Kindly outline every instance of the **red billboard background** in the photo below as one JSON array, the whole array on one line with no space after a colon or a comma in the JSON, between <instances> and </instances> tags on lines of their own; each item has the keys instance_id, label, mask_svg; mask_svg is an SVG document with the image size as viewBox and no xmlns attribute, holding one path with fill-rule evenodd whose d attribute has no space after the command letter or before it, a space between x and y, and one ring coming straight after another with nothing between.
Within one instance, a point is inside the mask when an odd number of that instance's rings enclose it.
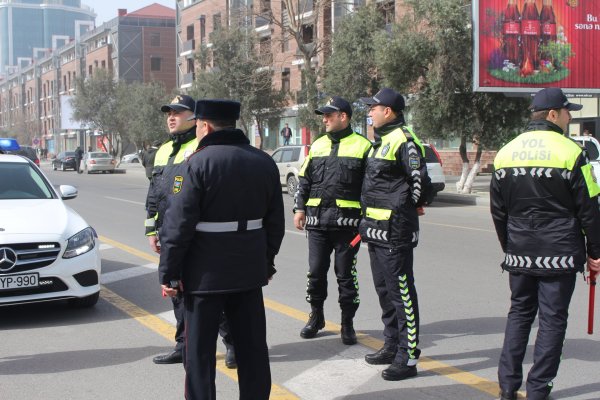
<instances>
[{"instance_id":1,"label":"red billboard background","mask_svg":"<svg viewBox=\"0 0 600 400\"><path fill-rule=\"evenodd\" d=\"M580 0L481 0L474 2L474 32L475 36L474 61L474 91L531 92L538 88L553 86L565 89L572 93L600 93L600 1ZM544 20L538 23L532 16L532 2L539 16L545 4ZM549 4L554 18L552 24L548 23ZM537 52L532 49L531 40L536 40ZM518 9L518 19L514 18L514 6ZM525 11L525 3L529 3Z\"/></svg>"}]
</instances>

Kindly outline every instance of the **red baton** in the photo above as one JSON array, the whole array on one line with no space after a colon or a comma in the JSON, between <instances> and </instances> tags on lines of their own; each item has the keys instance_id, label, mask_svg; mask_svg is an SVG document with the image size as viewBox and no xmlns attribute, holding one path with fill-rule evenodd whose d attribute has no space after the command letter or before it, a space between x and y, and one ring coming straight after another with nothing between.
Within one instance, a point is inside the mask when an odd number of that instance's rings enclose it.
<instances>
[{"instance_id":1,"label":"red baton","mask_svg":"<svg viewBox=\"0 0 600 400\"><path fill-rule=\"evenodd\" d=\"M596 273L590 270L590 274L588 278L589 288L589 299L588 322L588 334L593 334L594 316L594 307L595 295L596 277Z\"/></svg>"},{"instance_id":2,"label":"red baton","mask_svg":"<svg viewBox=\"0 0 600 400\"><path fill-rule=\"evenodd\" d=\"M354 247L361 241L361 237L360 234L357 234L354 239L350 242L350 247Z\"/></svg>"}]
</instances>

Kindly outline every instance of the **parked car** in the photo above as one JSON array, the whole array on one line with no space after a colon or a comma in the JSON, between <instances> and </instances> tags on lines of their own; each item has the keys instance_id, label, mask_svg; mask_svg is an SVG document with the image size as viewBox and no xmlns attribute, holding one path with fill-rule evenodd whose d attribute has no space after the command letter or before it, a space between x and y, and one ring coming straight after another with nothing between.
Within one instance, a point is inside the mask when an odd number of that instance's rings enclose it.
<instances>
[{"instance_id":1,"label":"parked car","mask_svg":"<svg viewBox=\"0 0 600 400\"><path fill-rule=\"evenodd\" d=\"M20 145L20 149L18 150L11 151L7 151L8 154L15 154L23 156L31 160L39 167L40 165L40 161L36 151L33 147Z\"/></svg>"},{"instance_id":2,"label":"parked car","mask_svg":"<svg viewBox=\"0 0 600 400\"><path fill-rule=\"evenodd\" d=\"M116 160L109 154L105 152L89 152L85 153L80 166L81 171L85 172L89 174L93 172L105 172L114 173L115 168L116 164Z\"/></svg>"},{"instance_id":3,"label":"parked car","mask_svg":"<svg viewBox=\"0 0 600 400\"><path fill-rule=\"evenodd\" d=\"M65 151L67 152L62 152L57 155L56 158L52 159L52 164L53 170L62 169L60 170L65 171L68 169L76 170L76 166L75 153L74 151Z\"/></svg>"},{"instance_id":4,"label":"parked car","mask_svg":"<svg viewBox=\"0 0 600 400\"><path fill-rule=\"evenodd\" d=\"M428 174L431 180L433 187L435 193L434 196L445 188L445 175L443 171L441 158L439 154L435 148L432 144L424 143L425 155L427 166Z\"/></svg>"},{"instance_id":5,"label":"parked car","mask_svg":"<svg viewBox=\"0 0 600 400\"><path fill-rule=\"evenodd\" d=\"M140 156L138 153L131 153L123 156L122 155L121 162L126 163L141 163Z\"/></svg>"},{"instance_id":6,"label":"parked car","mask_svg":"<svg viewBox=\"0 0 600 400\"><path fill-rule=\"evenodd\" d=\"M305 158L308 154L309 146L305 145L292 145L278 148L273 152L272 156L277 165L279 171L281 186L286 187L289 195L293 197L297 191L299 179L298 178L298 173L303 163Z\"/></svg>"},{"instance_id":7,"label":"parked car","mask_svg":"<svg viewBox=\"0 0 600 400\"><path fill-rule=\"evenodd\" d=\"M600 143L595 137L591 136L572 136L571 138L581 145L586 151L591 164L593 168L594 175L598 180L600 177Z\"/></svg>"},{"instance_id":8,"label":"parked car","mask_svg":"<svg viewBox=\"0 0 600 400\"><path fill-rule=\"evenodd\" d=\"M70 305L78 307L91 307L98 302L100 287L101 261L96 231L83 219L62 201L75 198L78 193L76 188L62 184L57 191L40 169L31 161L16 155L0 154L0 239L0 306L57 300L68 300Z\"/></svg>"}]
</instances>

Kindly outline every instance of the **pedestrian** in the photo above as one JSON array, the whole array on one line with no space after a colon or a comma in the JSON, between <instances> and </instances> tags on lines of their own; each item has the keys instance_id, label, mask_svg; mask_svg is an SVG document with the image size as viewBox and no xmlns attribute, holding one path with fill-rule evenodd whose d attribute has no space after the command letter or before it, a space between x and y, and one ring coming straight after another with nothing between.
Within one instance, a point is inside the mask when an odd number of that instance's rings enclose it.
<instances>
[{"instance_id":1,"label":"pedestrian","mask_svg":"<svg viewBox=\"0 0 600 400\"><path fill-rule=\"evenodd\" d=\"M360 197L366 160L371 146L370 141L352 130L350 123L352 109L349 103L341 97L333 96L324 107L316 109L315 113L322 116L326 133L313 142L309 154L299 172L299 187L295 197L294 224L298 230L308 230L309 264L306 301L310 303L311 309L309 320L299 334L303 339L314 338L319 330L324 328L325 322L323 307L327 294L327 274L329 270L331 253L334 252L334 268L337 279L341 312L341 337L344 344L351 345L356 344L357 340L353 325L353 319L360 303L358 278L356 265L359 246L350 246L351 241L356 237L361 214Z\"/></svg>"},{"instance_id":2,"label":"pedestrian","mask_svg":"<svg viewBox=\"0 0 600 400\"><path fill-rule=\"evenodd\" d=\"M145 223L146 233L151 249L160 255L161 250L159 235L167 207L167 197L171 189L173 180L179 165L183 162L197 149L198 143L195 122L187 120L194 115L195 100L185 94L174 97L170 104L161 106L161 111L165 114L170 138L155 151L149 189L146 201L147 219ZM171 297L176 320L175 347L171 352L154 357L153 362L157 364L183 363L183 348L185 344L185 317L183 297L180 295ZM231 369L236 367L235 356L232 339L230 335L226 320L222 317L221 326L221 334L227 350L226 355L226 366Z\"/></svg>"},{"instance_id":3,"label":"pedestrian","mask_svg":"<svg viewBox=\"0 0 600 400\"><path fill-rule=\"evenodd\" d=\"M290 144L290 140L292 136L292 131L287 122L285 125L282 129L280 133L284 140L284 146L286 146Z\"/></svg>"},{"instance_id":4,"label":"pedestrian","mask_svg":"<svg viewBox=\"0 0 600 400\"><path fill-rule=\"evenodd\" d=\"M197 135L200 140L198 151L190 157L173 181L170 203L162 231L162 248L159 268L160 282L164 291L171 296L184 292L187 327L185 397L189 400L215 399L216 395L215 382L215 344L220 316L224 312L228 319L235 346L241 400L267 400L270 394L271 380L266 334L266 324L262 290L274 273L274 257L278 253L285 229L283 202L278 170L272 158L262 151L251 146L244 133L234 127L241 111L239 102L225 100L199 100L195 112Z\"/></svg>"},{"instance_id":5,"label":"pedestrian","mask_svg":"<svg viewBox=\"0 0 600 400\"><path fill-rule=\"evenodd\" d=\"M76 170L78 173L82 173L83 171L80 169L81 161L83 157L83 151L79 145L75 150L75 159L76 167L75 165Z\"/></svg>"},{"instance_id":6,"label":"pedestrian","mask_svg":"<svg viewBox=\"0 0 600 400\"><path fill-rule=\"evenodd\" d=\"M148 180L152 180L152 172L154 167L154 163L157 150L162 144L162 142L158 140L152 142L150 146L144 151L142 152L141 157L141 162L145 169Z\"/></svg>"},{"instance_id":7,"label":"pedestrian","mask_svg":"<svg viewBox=\"0 0 600 400\"><path fill-rule=\"evenodd\" d=\"M494 162L495 171L491 183L491 211L499 241L505 256L501 265L503 270L508 271L511 294L511 305L507 321L503 347L499 362L498 375L502 399L516 399L523 378L522 365L532 325L537 313L539 317L539 327L534 348L534 361L526 380L527 398L531 400L547 399L558 371L567 324L568 310L576 279L576 272L582 272L587 259L594 266L600 257L600 214L597 195L600 191L585 153L577 143L565 136L571 117L570 111L580 110L583 106L570 103L560 88L547 88L539 91L534 97L531 108L531 121L524 132L507 144L498 152Z\"/></svg>"},{"instance_id":8,"label":"pedestrian","mask_svg":"<svg viewBox=\"0 0 600 400\"><path fill-rule=\"evenodd\" d=\"M375 96L359 99L370 107L369 114L374 127L375 141L368 158L361 196L362 218L359 229L363 241L367 241L374 284L382 310L384 345L379 351L365 356L365 361L370 364L392 364L381 373L384 380L403 380L417 375L416 365L420 355L419 342L419 309L413 271L413 250L419 243L419 225L418 216L423 214L422 206L430 202L433 192L424 157L424 149L418 138L405 124L403 113L405 103L402 95L389 88L383 88Z\"/></svg>"}]
</instances>

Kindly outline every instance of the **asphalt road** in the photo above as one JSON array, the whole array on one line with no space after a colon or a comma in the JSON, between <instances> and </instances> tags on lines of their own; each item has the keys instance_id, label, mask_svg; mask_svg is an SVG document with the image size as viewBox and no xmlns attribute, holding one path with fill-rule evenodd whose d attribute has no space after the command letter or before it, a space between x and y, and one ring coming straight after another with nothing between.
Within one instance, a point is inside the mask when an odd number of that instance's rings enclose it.
<instances>
[{"instance_id":1,"label":"asphalt road","mask_svg":"<svg viewBox=\"0 0 600 400\"><path fill-rule=\"evenodd\" d=\"M361 302L354 325L360 333L360 344L353 346L343 346L339 337L340 314L334 274L330 271L329 298L325 304L326 329L313 340L302 340L298 335L306 320L309 306L305 301L307 246L306 236L292 227L291 197L284 193L287 231L281 251L276 260L277 274L265 291L273 387L272 399L332 400L337 399L493 399L497 394L496 371L509 301L507 275L502 273L499 266L502 254L498 245L487 206L445 201L441 195L421 219L420 245L415 252L415 273L421 311L421 358L418 377L402 382L385 382L379 374L386 367L366 365L362 357L382 345L380 310L372 283L366 247L361 248L358 262ZM156 366L151 361L153 356L172 348L174 327L170 301L161 297L156 274L157 256L151 252L143 235L144 203L148 183L140 165L127 165L125 174L78 175L73 172L52 171L44 164L44 169L55 184L72 184L78 188L79 196L68 203L98 231L101 240L103 287L101 299L94 309L73 310L60 303L0 308L0 400L23 399L183 399L183 370L181 365ZM587 287L580 277L572 303L570 322L559 376L555 381L554 399L600 400L598 336L587 336ZM238 399L235 372L224 368L221 355L219 359L217 382L218 399ZM532 355L527 354L525 370L530 366Z\"/></svg>"}]
</instances>

